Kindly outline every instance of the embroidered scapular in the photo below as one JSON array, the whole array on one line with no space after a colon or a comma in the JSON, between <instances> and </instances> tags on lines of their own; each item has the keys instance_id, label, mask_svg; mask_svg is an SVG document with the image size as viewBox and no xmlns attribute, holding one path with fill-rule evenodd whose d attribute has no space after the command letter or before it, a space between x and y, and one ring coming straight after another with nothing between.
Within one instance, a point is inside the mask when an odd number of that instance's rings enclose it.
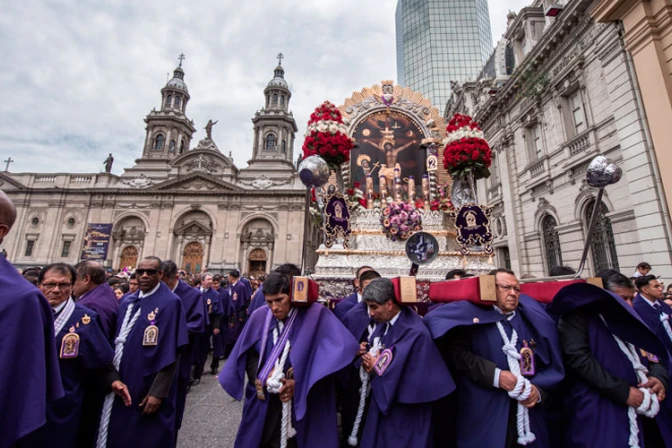
<instances>
[{"instance_id":1,"label":"embroidered scapular","mask_svg":"<svg viewBox=\"0 0 672 448\"><path fill-rule=\"evenodd\" d=\"M78 355L80 341L80 337L75 331L75 327L71 326L68 333L63 337L60 350L60 359L67 359L76 358Z\"/></svg>"}]
</instances>

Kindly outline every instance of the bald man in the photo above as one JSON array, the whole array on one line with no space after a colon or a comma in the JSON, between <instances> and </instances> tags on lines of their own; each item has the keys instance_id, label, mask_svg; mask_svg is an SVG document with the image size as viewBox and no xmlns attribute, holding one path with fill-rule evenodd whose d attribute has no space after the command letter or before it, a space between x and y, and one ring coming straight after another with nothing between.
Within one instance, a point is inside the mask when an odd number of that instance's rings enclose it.
<instances>
[{"instance_id":1,"label":"bald man","mask_svg":"<svg viewBox=\"0 0 672 448\"><path fill-rule=\"evenodd\" d=\"M4 257L0 254L0 338L0 366L0 389L2 396L0 403L0 448L6 448L13 445L23 437L45 425L47 402L64 396L59 370L54 331L53 311L45 298L35 286L26 281ZM4 192L0 191L0 244L11 229L16 219L16 208Z\"/></svg>"}]
</instances>

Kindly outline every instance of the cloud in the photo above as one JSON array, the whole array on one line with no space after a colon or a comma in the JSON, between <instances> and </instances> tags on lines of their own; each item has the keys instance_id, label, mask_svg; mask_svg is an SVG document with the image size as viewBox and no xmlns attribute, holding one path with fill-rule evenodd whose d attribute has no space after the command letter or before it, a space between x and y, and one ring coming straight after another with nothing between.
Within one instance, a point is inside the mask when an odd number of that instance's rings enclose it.
<instances>
[{"instance_id":1,"label":"cloud","mask_svg":"<svg viewBox=\"0 0 672 448\"><path fill-rule=\"evenodd\" d=\"M104 2L65 0L49 1L29 0L6 3L0 16L0 49L5 67L0 72L0 96L4 104L0 124L0 161L12 156L11 172L99 172L108 153L115 155L113 172L118 175L141 155L145 136L143 119L152 108L160 108L160 90L177 63L177 55L185 53L184 71L191 98L186 112L198 128L191 146L204 136L203 127L209 118L219 121L212 134L222 152L232 152L236 165L243 167L252 154L252 116L264 105L263 90L273 75L277 53L283 52L286 77L293 94L290 105L299 128L293 156L299 155L308 114L325 99L340 105L352 92L396 76L394 14L397 1L325 0L318 1L214 0L191 2L163 0ZM494 36L502 33L506 12L517 1L489 1Z\"/></svg>"}]
</instances>

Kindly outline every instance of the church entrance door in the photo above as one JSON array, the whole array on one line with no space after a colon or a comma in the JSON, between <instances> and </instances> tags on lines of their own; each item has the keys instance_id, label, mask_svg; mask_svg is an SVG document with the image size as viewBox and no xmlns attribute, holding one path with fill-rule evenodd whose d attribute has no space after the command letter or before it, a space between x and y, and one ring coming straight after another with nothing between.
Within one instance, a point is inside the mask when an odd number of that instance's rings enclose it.
<instances>
[{"instance_id":1,"label":"church entrance door","mask_svg":"<svg viewBox=\"0 0 672 448\"><path fill-rule=\"evenodd\" d=\"M201 273L202 267L204 252L203 246L197 242L191 242L186 245L183 252L182 269L189 273Z\"/></svg>"},{"instance_id":2,"label":"church entrance door","mask_svg":"<svg viewBox=\"0 0 672 448\"><path fill-rule=\"evenodd\" d=\"M266 273L267 253L262 249L255 249L250 252L248 259L248 275L253 276L258 276Z\"/></svg>"},{"instance_id":3,"label":"church entrance door","mask_svg":"<svg viewBox=\"0 0 672 448\"><path fill-rule=\"evenodd\" d=\"M122 270L127 267L133 269L136 267L138 256L138 249L134 246L126 246L122 251L120 259L120 263L119 267L121 271Z\"/></svg>"}]
</instances>

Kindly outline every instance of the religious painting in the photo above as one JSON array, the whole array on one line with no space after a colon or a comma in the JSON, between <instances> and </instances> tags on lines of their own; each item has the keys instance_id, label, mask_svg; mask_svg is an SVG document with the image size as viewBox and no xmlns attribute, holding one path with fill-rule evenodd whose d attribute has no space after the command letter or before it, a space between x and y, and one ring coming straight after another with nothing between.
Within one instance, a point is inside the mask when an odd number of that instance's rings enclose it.
<instances>
[{"instance_id":1,"label":"religious painting","mask_svg":"<svg viewBox=\"0 0 672 448\"><path fill-rule=\"evenodd\" d=\"M401 176L406 190L408 177L413 176L415 180L416 197L422 197L421 180L426 171L426 151L421 148L421 143L425 136L417 122L408 115L401 112L393 110L389 112L383 111L374 112L364 117L362 121L356 126L352 136L355 140L357 145L351 152L351 177L354 182L358 182L362 185L366 185L366 174L371 173L376 191L379 191L379 178L381 174L387 176L388 192L392 192L394 169L397 163L401 170Z\"/></svg>"},{"instance_id":2,"label":"religious painting","mask_svg":"<svg viewBox=\"0 0 672 448\"><path fill-rule=\"evenodd\" d=\"M89 223L86 229L86 233L84 239L82 252L80 258L82 260L87 260L98 261L102 263L106 261L113 224L95 224Z\"/></svg>"},{"instance_id":3,"label":"religious painting","mask_svg":"<svg viewBox=\"0 0 672 448\"><path fill-rule=\"evenodd\" d=\"M339 238L343 238L343 246L347 249L349 242L349 237L351 232L350 217L350 212L344 197L340 192L333 191L326 197L326 204L324 210L324 221L323 226L325 235L325 239L324 243L327 248L331 248Z\"/></svg>"}]
</instances>

